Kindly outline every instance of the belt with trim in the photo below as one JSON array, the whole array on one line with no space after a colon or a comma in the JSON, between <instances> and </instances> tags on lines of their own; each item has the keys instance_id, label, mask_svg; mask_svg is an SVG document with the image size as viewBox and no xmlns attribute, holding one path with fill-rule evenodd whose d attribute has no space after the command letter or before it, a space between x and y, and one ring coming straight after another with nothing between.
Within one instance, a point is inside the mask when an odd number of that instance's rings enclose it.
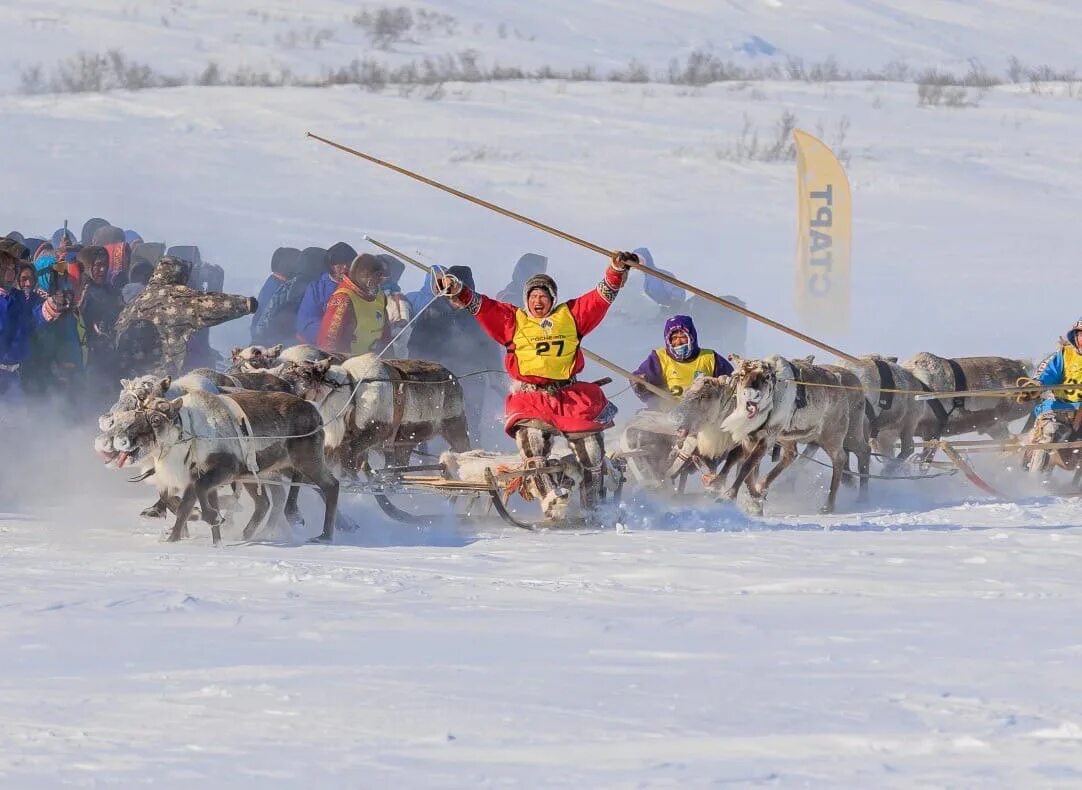
<instances>
[{"instance_id":1,"label":"belt with trim","mask_svg":"<svg viewBox=\"0 0 1082 790\"><path fill-rule=\"evenodd\" d=\"M558 380L545 384L538 384L519 381L515 381L512 387L512 391L519 392L545 392L550 394L555 393L572 385L577 383L577 379L573 377L569 380Z\"/></svg>"}]
</instances>

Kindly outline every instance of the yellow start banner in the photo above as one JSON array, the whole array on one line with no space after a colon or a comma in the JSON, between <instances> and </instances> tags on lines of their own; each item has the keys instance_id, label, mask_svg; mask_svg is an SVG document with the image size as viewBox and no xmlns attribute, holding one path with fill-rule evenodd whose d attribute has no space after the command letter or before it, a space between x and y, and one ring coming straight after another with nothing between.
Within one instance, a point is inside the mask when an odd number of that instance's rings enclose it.
<instances>
[{"instance_id":1,"label":"yellow start banner","mask_svg":"<svg viewBox=\"0 0 1082 790\"><path fill-rule=\"evenodd\" d=\"M846 334L849 330L851 282L851 197L849 184L844 169L829 147L815 137L800 130L793 130L797 156L798 218L798 241L796 275L796 308L802 324L812 331Z\"/></svg>"}]
</instances>

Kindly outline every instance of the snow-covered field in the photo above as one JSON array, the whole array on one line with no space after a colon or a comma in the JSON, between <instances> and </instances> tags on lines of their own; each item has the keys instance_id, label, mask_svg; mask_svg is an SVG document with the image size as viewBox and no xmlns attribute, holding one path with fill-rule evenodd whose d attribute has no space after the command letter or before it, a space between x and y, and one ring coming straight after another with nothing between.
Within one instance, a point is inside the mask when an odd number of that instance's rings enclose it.
<instances>
[{"instance_id":1,"label":"snow-covered field","mask_svg":"<svg viewBox=\"0 0 1082 790\"><path fill-rule=\"evenodd\" d=\"M83 430L55 438L43 424L31 441L8 441L0 475L22 491L0 508L0 770L3 786L560 786L1065 787L1082 785L1082 628L1079 623L1082 512L1076 499L1034 495L984 457L981 467L1018 500L993 503L955 478L909 483L873 482L870 509L859 512L848 489L834 518L812 516L822 496L822 469L799 467L757 520L734 509L633 503L628 534L529 534L488 525L417 530L390 524L363 500L346 506L363 527L329 548L304 545L302 532L269 544L212 550L202 524L183 546L159 544L158 526L137 519L149 491L99 467ZM276 246L361 242L364 232L436 261L473 264L482 290L503 287L514 259L527 250L548 254L565 296L591 286L603 259L304 139L306 129L390 159L609 247L650 246L660 265L782 321L793 321L794 165L732 159L747 120L765 141L784 110L849 151L854 200L853 333L825 339L850 352L1045 355L1081 311L1076 297L1082 100L1075 84L1010 85L968 95L977 107L919 107L913 83L727 83L700 88L655 84L523 82L445 85L437 98L388 90L194 88L100 94L18 96L18 71L72 51L117 48L157 69L194 72L212 58L230 67L279 63L315 72L365 53L353 3L119 2L0 2L9 38L0 104L0 146L8 188L0 226L41 233L97 215L171 244L194 243L227 270L227 289L254 294ZM1073 2L567 2L507 4L446 0L425 6L460 20L456 30L376 54L391 61L475 47L507 65L618 68L635 56L657 68L702 46L729 56L753 36L809 61L833 55L844 68L879 67L892 59L957 68L973 55L1002 74L1007 56L1067 69L1082 31L1082 13ZM589 345L632 368L659 339L634 289ZM749 352L809 353L794 341L752 326ZM220 348L245 337L241 321L215 333ZM335 29L319 48L303 45L303 30ZM616 398L626 417L635 407L626 392Z\"/></svg>"}]
</instances>

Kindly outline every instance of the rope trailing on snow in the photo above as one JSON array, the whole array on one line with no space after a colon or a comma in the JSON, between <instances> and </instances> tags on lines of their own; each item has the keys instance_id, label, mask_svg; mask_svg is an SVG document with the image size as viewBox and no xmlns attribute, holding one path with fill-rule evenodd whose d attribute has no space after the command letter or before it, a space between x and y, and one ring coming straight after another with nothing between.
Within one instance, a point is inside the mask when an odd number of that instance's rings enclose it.
<instances>
[{"instance_id":1,"label":"rope trailing on snow","mask_svg":"<svg viewBox=\"0 0 1082 790\"><path fill-rule=\"evenodd\" d=\"M931 474L903 476L894 476L868 473L864 474L847 469L842 470L843 474L853 477L864 479L891 480L915 480L932 479L942 477L947 477L955 475L959 470L956 468L950 470ZM803 456L803 459L812 463L828 468L833 469L833 465L809 456Z\"/></svg>"}]
</instances>

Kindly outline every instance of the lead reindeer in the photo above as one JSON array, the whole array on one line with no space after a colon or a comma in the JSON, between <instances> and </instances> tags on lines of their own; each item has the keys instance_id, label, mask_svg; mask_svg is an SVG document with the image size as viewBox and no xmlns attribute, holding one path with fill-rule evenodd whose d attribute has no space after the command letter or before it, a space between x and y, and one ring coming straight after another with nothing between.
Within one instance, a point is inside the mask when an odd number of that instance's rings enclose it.
<instances>
[{"instance_id":1,"label":"lead reindeer","mask_svg":"<svg viewBox=\"0 0 1082 790\"><path fill-rule=\"evenodd\" d=\"M176 400L152 399L138 409L116 412L108 429L94 443L105 460L120 467L152 458L155 483L162 498L179 497L176 519L167 539L176 542L186 534L186 523L197 501L211 527L215 545L221 544L220 521L210 495L220 486L238 482L246 485L256 501L256 509L244 531L245 540L253 537L270 507L277 518L286 499L281 481L314 483L325 502L323 531L317 540L333 541L339 485L324 460L322 421L316 408L302 399L287 393L238 392L219 396L195 391ZM252 485L252 477L266 481L273 495L268 497L259 483Z\"/></svg>"},{"instance_id":2,"label":"lead reindeer","mask_svg":"<svg viewBox=\"0 0 1082 790\"><path fill-rule=\"evenodd\" d=\"M738 360L731 378L736 392L736 407L720 426L737 440L752 448L743 460L728 496L734 499L739 486L758 466L764 456L778 443L783 455L762 481L750 487L753 497L761 502L771 484L797 457L797 443L815 444L831 458L832 474L827 499L820 512L829 513L835 511L837 491L847 464L848 451L856 454L860 476L860 500L866 498L871 451L868 441L868 425L860 381L851 371L835 366L818 366L804 360L790 360L776 355L763 360Z\"/></svg>"}]
</instances>

